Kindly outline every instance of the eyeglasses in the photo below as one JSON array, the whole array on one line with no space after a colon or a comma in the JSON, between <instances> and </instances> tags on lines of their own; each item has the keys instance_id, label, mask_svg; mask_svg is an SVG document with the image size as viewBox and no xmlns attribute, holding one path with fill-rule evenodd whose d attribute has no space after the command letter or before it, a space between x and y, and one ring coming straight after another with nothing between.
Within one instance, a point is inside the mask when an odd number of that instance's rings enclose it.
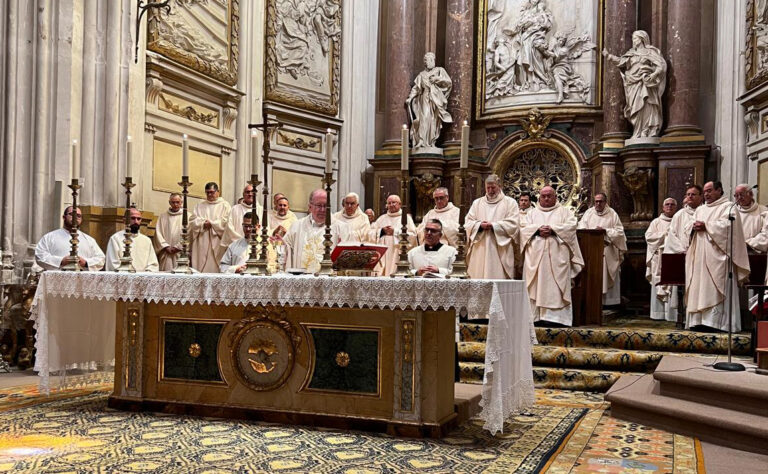
<instances>
[{"instance_id":1,"label":"eyeglasses","mask_svg":"<svg viewBox=\"0 0 768 474\"><path fill-rule=\"evenodd\" d=\"M441 233L441 230L439 229L425 228L425 233Z\"/></svg>"}]
</instances>

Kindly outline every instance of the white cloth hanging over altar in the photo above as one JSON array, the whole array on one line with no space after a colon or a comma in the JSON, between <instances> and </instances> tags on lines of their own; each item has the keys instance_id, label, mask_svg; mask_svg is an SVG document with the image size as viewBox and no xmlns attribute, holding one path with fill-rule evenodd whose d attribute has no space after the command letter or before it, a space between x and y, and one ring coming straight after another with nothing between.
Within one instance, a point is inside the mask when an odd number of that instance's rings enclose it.
<instances>
[{"instance_id":1,"label":"white cloth hanging over altar","mask_svg":"<svg viewBox=\"0 0 768 474\"><path fill-rule=\"evenodd\" d=\"M531 345L535 340L525 284L521 281L507 280L410 279L296 276L255 277L238 275L186 275L147 273L125 274L121 273L49 271L41 274L31 314L37 331L35 369L41 376L41 391L50 392L50 375L67 369L109 365L114 362L116 301L141 301L179 304L290 305L383 309L460 310L465 308L469 318L489 318L481 415L485 428L493 433L501 431L504 421L512 412L530 407L534 402L531 353Z\"/></svg>"}]
</instances>

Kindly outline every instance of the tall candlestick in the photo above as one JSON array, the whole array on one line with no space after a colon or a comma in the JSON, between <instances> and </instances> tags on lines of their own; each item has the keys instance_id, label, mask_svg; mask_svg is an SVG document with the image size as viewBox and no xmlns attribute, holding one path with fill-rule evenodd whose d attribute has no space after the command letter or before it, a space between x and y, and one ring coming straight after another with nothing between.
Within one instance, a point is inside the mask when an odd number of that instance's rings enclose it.
<instances>
[{"instance_id":1,"label":"tall candlestick","mask_svg":"<svg viewBox=\"0 0 768 474\"><path fill-rule=\"evenodd\" d=\"M468 166L468 158L469 138L470 128L467 121L464 120L461 133L461 145L460 164L460 168L465 170Z\"/></svg>"},{"instance_id":2,"label":"tall candlestick","mask_svg":"<svg viewBox=\"0 0 768 474\"><path fill-rule=\"evenodd\" d=\"M183 165L182 176L189 176L189 147L188 136L185 134L183 134L182 141L182 163Z\"/></svg>"},{"instance_id":3,"label":"tall candlestick","mask_svg":"<svg viewBox=\"0 0 768 474\"><path fill-rule=\"evenodd\" d=\"M333 134L331 129L327 129L325 140L326 142L325 147L325 173L328 174L333 172Z\"/></svg>"},{"instance_id":4,"label":"tall candlestick","mask_svg":"<svg viewBox=\"0 0 768 474\"><path fill-rule=\"evenodd\" d=\"M403 123L403 127L401 131L401 146L402 150L401 157L401 171L407 171L409 167L409 131L407 125Z\"/></svg>"},{"instance_id":5,"label":"tall candlestick","mask_svg":"<svg viewBox=\"0 0 768 474\"><path fill-rule=\"evenodd\" d=\"M78 146L78 141L73 139L72 144L72 174L71 179L80 179L80 156Z\"/></svg>"},{"instance_id":6,"label":"tall candlestick","mask_svg":"<svg viewBox=\"0 0 768 474\"><path fill-rule=\"evenodd\" d=\"M258 179L258 169L260 165L261 157L261 146L259 142L259 133L257 129L252 129L251 134L251 175ZM254 190L254 197L255 195L255 188Z\"/></svg>"},{"instance_id":7,"label":"tall candlestick","mask_svg":"<svg viewBox=\"0 0 768 474\"><path fill-rule=\"evenodd\" d=\"M126 177L132 177L132 137L128 135L126 143Z\"/></svg>"}]
</instances>

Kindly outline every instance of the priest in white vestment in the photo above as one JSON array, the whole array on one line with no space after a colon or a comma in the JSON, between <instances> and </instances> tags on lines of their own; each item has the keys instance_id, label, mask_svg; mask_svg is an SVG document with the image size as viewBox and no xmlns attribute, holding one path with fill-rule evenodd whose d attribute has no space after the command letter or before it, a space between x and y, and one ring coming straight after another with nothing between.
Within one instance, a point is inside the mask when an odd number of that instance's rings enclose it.
<instances>
[{"instance_id":1,"label":"priest in white vestment","mask_svg":"<svg viewBox=\"0 0 768 474\"><path fill-rule=\"evenodd\" d=\"M594 198L594 206L586 211L578 225L578 229L600 229L605 230L605 237L603 271L603 305L616 305L621 303L620 290L620 281L621 265L627 248L623 225L618 215L607 203L607 196L603 193L597 193Z\"/></svg>"},{"instance_id":2,"label":"priest in white vestment","mask_svg":"<svg viewBox=\"0 0 768 474\"><path fill-rule=\"evenodd\" d=\"M243 232L242 227L243 221L243 217L246 213L251 212L253 203L256 198L252 185L249 184L244 187L242 195L242 200L231 208L229 232L228 241L233 243L243 237ZM257 202L256 204L257 216L260 217L263 215L263 206Z\"/></svg>"},{"instance_id":3,"label":"priest in white vestment","mask_svg":"<svg viewBox=\"0 0 768 474\"><path fill-rule=\"evenodd\" d=\"M521 229L526 224L526 216L532 205L531 193L527 192L522 192L518 198L519 212L518 222ZM524 254L521 248L521 243L514 243L515 251L515 278L523 279L523 264Z\"/></svg>"},{"instance_id":4,"label":"priest in white vestment","mask_svg":"<svg viewBox=\"0 0 768 474\"><path fill-rule=\"evenodd\" d=\"M327 195L325 190L317 189L310 194L309 201L309 215L297 221L282 239L285 246L285 270L300 269L310 273L319 272L324 253L324 242ZM339 221L331 223L331 239L332 243L331 252L338 243L349 239L349 226Z\"/></svg>"},{"instance_id":5,"label":"priest in white vestment","mask_svg":"<svg viewBox=\"0 0 768 474\"><path fill-rule=\"evenodd\" d=\"M650 318L657 320L677 321L678 300L677 287L658 284L661 278L661 258L671 222L677 210L677 201L672 198L668 198L663 201L662 214L651 222L645 234L647 246L646 257L646 278L651 285L650 306Z\"/></svg>"},{"instance_id":6,"label":"priest in white vestment","mask_svg":"<svg viewBox=\"0 0 768 474\"><path fill-rule=\"evenodd\" d=\"M738 212L727 198L723 196L722 184L718 182L707 182L703 188L705 204L696 209L692 228L694 232L686 257L686 277L685 300L687 317L686 328L704 326L724 331L728 331L727 278L729 253L733 262L733 277L731 289L732 331L739 331L741 327L737 284L746 280L749 275L749 265L746 246L740 218L729 220L729 215ZM733 232L733 253L730 254L731 243L728 236Z\"/></svg>"},{"instance_id":7,"label":"priest in white vestment","mask_svg":"<svg viewBox=\"0 0 768 474\"><path fill-rule=\"evenodd\" d=\"M206 200L199 203L194 209L190 220L189 229L191 240L191 262L194 269L206 273L218 273L220 260L229 244L228 239L229 235L231 205L219 196L219 189L217 184L213 182L208 182L205 187L206 195Z\"/></svg>"},{"instance_id":8,"label":"priest in white vestment","mask_svg":"<svg viewBox=\"0 0 768 474\"><path fill-rule=\"evenodd\" d=\"M220 273L242 273L247 267L246 263L250 255L251 250L250 243L251 234L255 232L257 243L256 251L258 256L262 251L259 220L258 216L252 219L252 214L249 212L243 215L241 227L244 236L229 245L220 262ZM270 242L267 247L267 271L272 272L276 271L277 256L275 250Z\"/></svg>"},{"instance_id":9,"label":"priest in white vestment","mask_svg":"<svg viewBox=\"0 0 768 474\"><path fill-rule=\"evenodd\" d=\"M456 256L456 249L442 242L442 223L437 219L430 219L423 227L425 244L412 248L408 253L408 260L411 273L417 276L434 277L439 275L446 276L451 274Z\"/></svg>"},{"instance_id":10,"label":"priest in white vestment","mask_svg":"<svg viewBox=\"0 0 768 474\"><path fill-rule=\"evenodd\" d=\"M387 213L380 216L372 226L370 237L371 241L389 247L377 266L380 276L388 276L395 272L399 258L399 242L402 229L402 215L401 200L398 195L389 195L386 202ZM412 248L417 245L416 228L410 214L407 214L407 231L408 249Z\"/></svg>"},{"instance_id":11,"label":"priest in white vestment","mask_svg":"<svg viewBox=\"0 0 768 474\"><path fill-rule=\"evenodd\" d=\"M442 236L440 242L453 247L457 246L458 239L459 217L460 209L450 202L448 189L444 187L439 187L433 192L434 208L429 210L423 218L421 223L417 228L417 236L419 242L424 242L425 237L424 230L427 222L433 219L439 220L442 225Z\"/></svg>"},{"instance_id":12,"label":"priest in white vestment","mask_svg":"<svg viewBox=\"0 0 768 474\"><path fill-rule=\"evenodd\" d=\"M676 213L671 220L665 242L663 253L678 254L686 253L689 246L691 237L695 210L700 206L703 201L703 191L700 185L692 185L686 191L683 209Z\"/></svg>"},{"instance_id":13,"label":"priest in white vestment","mask_svg":"<svg viewBox=\"0 0 768 474\"><path fill-rule=\"evenodd\" d=\"M370 237L371 225L367 215L359 208L359 197L357 193L349 192L342 200L342 209L332 215L332 222L339 221L345 223L349 229L349 241L361 243L368 241Z\"/></svg>"},{"instance_id":14,"label":"priest in white vestment","mask_svg":"<svg viewBox=\"0 0 768 474\"><path fill-rule=\"evenodd\" d=\"M268 234L271 236L278 234L282 237L286 234L291 227L298 219L296 215L290 209L289 200L283 194L279 193L274 196L273 208L270 212L268 218Z\"/></svg>"},{"instance_id":15,"label":"priest in white vestment","mask_svg":"<svg viewBox=\"0 0 768 474\"><path fill-rule=\"evenodd\" d=\"M577 239L577 220L572 211L558 203L556 192L551 186L545 186L540 191L538 204L528 209L525 226L520 228L520 244L524 254L523 275L528 290L533 320L571 326L573 322L571 291L572 281L583 268L584 263Z\"/></svg>"},{"instance_id":16,"label":"priest in white vestment","mask_svg":"<svg viewBox=\"0 0 768 474\"><path fill-rule=\"evenodd\" d=\"M766 222L766 213L768 213L768 207L756 203L751 187L747 184L738 184L734 190L734 197L737 203L738 214L740 216L745 240L749 250L758 253L765 253L768 249L768 236L762 231Z\"/></svg>"},{"instance_id":17,"label":"priest in white vestment","mask_svg":"<svg viewBox=\"0 0 768 474\"><path fill-rule=\"evenodd\" d=\"M132 269L136 272L155 272L159 271L159 263L152 242L150 238L140 233L142 215L140 211L134 208L130 208L130 227L131 247L130 245L131 265ZM125 238L126 230L124 229L117 232L110 237L107 247L106 256L106 271L116 271L121 264L120 260L124 253L125 246L124 242Z\"/></svg>"},{"instance_id":18,"label":"priest in white vestment","mask_svg":"<svg viewBox=\"0 0 768 474\"><path fill-rule=\"evenodd\" d=\"M511 197L504 195L501 186L501 179L496 175L490 175L485 181L485 195L475 200L472 204L466 216L465 225L467 231L469 244L466 257L468 275L474 279L509 279L514 278L515 261L515 252L514 243L518 240L519 224L519 209L516 201Z\"/></svg>"},{"instance_id":19,"label":"priest in white vestment","mask_svg":"<svg viewBox=\"0 0 768 474\"><path fill-rule=\"evenodd\" d=\"M155 251L157 255L160 271L171 271L175 268L178 255L181 251L181 237L183 213L182 206L182 195L178 193L172 193L169 198L169 209L159 216L155 231L155 235L153 241Z\"/></svg>"},{"instance_id":20,"label":"priest in white vestment","mask_svg":"<svg viewBox=\"0 0 768 474\"><path fill-rule=\"evenodd\" d=\"M72 206L68 206L63 215L63 228L55 230L44 235L37 244L35 251L36 263L45 270L57 270L70 263L71 237L71 232L73 228L73 217ZM78 265L82 270L93 271L100 271L105 263L105 256L94 239L78 229ZM76 212L76 220L78 228L82 221L82 211L77 207Z\"/></svg>"}]
</instances>

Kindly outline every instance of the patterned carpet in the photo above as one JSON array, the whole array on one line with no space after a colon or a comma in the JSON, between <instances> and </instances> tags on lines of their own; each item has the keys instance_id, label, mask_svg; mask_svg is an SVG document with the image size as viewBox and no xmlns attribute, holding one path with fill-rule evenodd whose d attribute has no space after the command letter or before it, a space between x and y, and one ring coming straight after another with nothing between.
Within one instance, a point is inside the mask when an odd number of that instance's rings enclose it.
<instances>
[{"instance_id":1,"label":"patterned carpet","mask_svg":"<svg viewBox=\"0 0 768 474\"><path fill-rule=\"evenodd\" d=\"M606 413L607 405L600 394L537 389L537 404L529 413L513 416L505 426L505 433L492 437L482 430L480 420L472 420L441 440L394 438L385 435L238 421L115 411L105 407L109 387L102 386L97 389L62 392L50 397L39 396L33 388L0 391L0 424L4 429L0 436L0 472L132 472L155 473L274 472L380 472L595 472L596 468L611 467L606 472L617 472L617 466L663 472L696 472L701 457L695 440L612 419Z\"/></svg>"}]
</instances>

